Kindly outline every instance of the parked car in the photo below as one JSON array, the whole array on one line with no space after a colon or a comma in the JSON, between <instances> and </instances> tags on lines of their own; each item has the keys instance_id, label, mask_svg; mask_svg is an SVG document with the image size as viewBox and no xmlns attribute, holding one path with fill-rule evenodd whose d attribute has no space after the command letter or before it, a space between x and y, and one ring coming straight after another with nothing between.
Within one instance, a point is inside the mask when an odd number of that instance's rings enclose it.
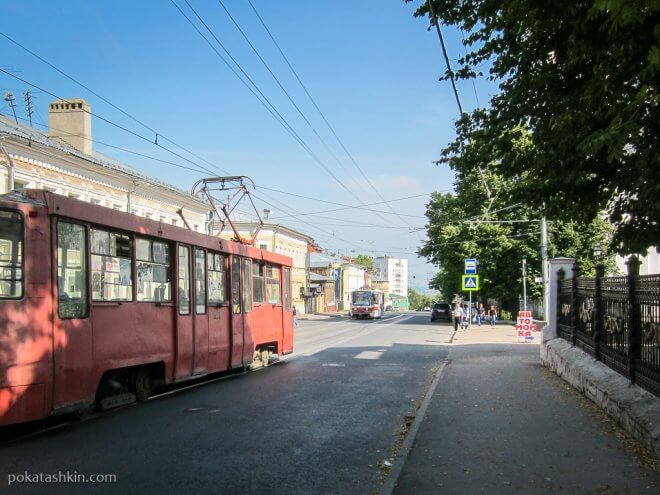
<instances>
[{"instance_id":1,"label":"parked car","mask_svg":"<svg viewBox=\"0 0 660 495\"><path fill-rule=\"evenodd\" d=\"M423 311L430 311L431 309L430 307L426 306L423 308Z\"/></svg>"},{"instance_id":2,"label":"parked car","mask_svg":"<svg viewBox=\"0 0 660 495\"><path fill-rule=\"evenodd\" d=\"M452 321L452 315L451 306L447 303L436 303L433 307L431 315L431 322L435 322L437 320L442 320L450 322Z\"/></svg>"}]
</instances>

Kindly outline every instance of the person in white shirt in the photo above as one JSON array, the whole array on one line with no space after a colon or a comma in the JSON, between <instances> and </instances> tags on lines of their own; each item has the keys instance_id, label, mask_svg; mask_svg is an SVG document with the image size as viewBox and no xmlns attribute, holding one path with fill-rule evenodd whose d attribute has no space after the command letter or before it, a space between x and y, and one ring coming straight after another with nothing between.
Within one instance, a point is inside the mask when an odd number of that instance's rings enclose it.
<instances>
[{"instance_id":1,"label":"person in white shirt","mask_svg":"<svg viewBox=\"0 0 660 495\"><path fill-rule=\"evenodd\" d=\"M454 329L457 331L459 326L462 322L464 315L464 311L460 303L456 303L453 312Z\"/></svg>"}]
</instances>

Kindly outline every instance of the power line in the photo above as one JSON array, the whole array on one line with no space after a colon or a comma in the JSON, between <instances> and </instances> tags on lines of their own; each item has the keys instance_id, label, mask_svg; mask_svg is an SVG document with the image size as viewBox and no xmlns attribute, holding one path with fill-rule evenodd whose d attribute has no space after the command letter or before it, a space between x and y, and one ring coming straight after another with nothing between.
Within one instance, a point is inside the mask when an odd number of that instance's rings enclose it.
<instances>
[{"instance_id":1,"label":"power line","mask_svg":"<svg viewBox=\"0 0 660 495\"><path fill-rule=\"evenodd\" d=\"M298 105L268 64L259 51L255 46L242 28L226 7L222 0L218 0L219 4L255 54L295 109L323 145L326 150L345 171L349 172L338 158L305 114Z\"/></svg>"},{"instance_id":2,"label":"power line","mask_svg":"<svg viewBox=\"0 0 660 495\"><path fill-rule=\"evenodd\" d=\"M207 161L200 157L190 150L170 139L152 127L117 105L74 77L67 73L24 45L1 31L0 35L12 43L47 65L60 74L95 96L130 119L151 132L155 135L155 141L160 137L178 148L210 165ZM219 169L225 173L230 174L229 172Z\"/></svg>"},{"instance_id":3,"label":"power line","mask_svg":"<svg viewBox=\"0 0 660 495\"><path fill-rule=\"evenodd\" d=\"M336 132L324 114L292 65L277 41L261 16L255 7L251 0L248 0L248 2L273 43L276 47L295 77L298 82L325 123L343 150L358 170L362 176L379 198L384 201L393 213L396 213L392 206L387 203L379 191L374 185L354 158ZM407 224L410 225L405 219L401 219Z\"/></svg>"},{"instance_id":4,"label":"power line","mask_svg":"<svg viewBox=\"0 0 660 495\"><path fill-rule=\"evenodd\" d=\"M273 111L270 111L272 116L274 111L280 118L282 120L277 119L294 138L323 169L346 191L360 201L360 198L351 191L330 169L313 151L291 126L287 121L270 101L263 93L252 79L227 49L214 32L192 6L188 0L183 0L186 4L209 33L215 40L225 53L232 61L243 75L263 98L266 103L260 99L262 104L267 104ZM248 86L246 82L240 77L224 57L221 56L217 50L213 50L241 81L244 85ZM195 27L197 32L201 34L192 21L185 14L173 0L170 0L180 13ZM202 37L212 46L206 37ZM255 91L251 91L254 96Z\"/></svg>"}]
</instances>

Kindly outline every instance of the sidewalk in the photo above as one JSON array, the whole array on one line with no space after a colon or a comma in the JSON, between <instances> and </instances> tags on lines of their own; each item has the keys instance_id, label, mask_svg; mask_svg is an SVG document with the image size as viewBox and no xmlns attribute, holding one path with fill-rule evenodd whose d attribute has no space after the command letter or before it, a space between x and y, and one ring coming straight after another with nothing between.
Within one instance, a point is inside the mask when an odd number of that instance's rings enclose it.
<instances>
[{"instance_id":1,"label":"sidewalk","mask_svg":"<svg viewBox=\"0 0 660 495\"><path fill-rule=\"evenodd\" d=\"M394 489L394 493L503 494L514 493L535 494L558 493L572 494L657 493L660 482L657 461L590 402L539 363L539 346L530 344L518 344L514 327L498 324L495 329L472 327L466 331L458 330L450 348L449 361L435 391Z\"/></svg>"},{"instance_id":2,"label":"sidewalk","mask_svg":"<svg viewBox=\"0 0 660 495\"><path fill-rule=\"evenodd\" d=\"M499 323L492 327L488 324L483 324L480 326L473 324L465 330L459 328L455 334L452 343L456 345L463 344L519 344L516 328L512 324L504 323ZM529 343L519 343L522 345L540 344L541 332L533 332L533 340Z\"/></svg>"}]
</instances>

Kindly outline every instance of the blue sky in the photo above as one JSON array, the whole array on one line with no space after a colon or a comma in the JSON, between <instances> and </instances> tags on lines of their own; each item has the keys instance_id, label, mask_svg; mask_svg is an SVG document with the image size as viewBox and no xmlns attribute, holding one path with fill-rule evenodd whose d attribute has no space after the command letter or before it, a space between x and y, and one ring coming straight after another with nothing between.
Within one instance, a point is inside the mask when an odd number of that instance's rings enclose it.
<instances>
[{"instance_id":1,"label":"blue sky","mask_svg":"<svg viewBox=\"0 0 660 495\"><path fill-rule=\"evenodd\" d=\"M167 0L45 2L38 0L9 0L4 2L0 29L161 133L227 171L252 177L258 185L339 203L358 204L357 200L323 170L246 89ZM361 0L348 2L252 1L341 140L386 200L452 188L452 171L432 164L442 147L452 139L457 111L449 83L437 81L444 68L436 34L426 30L427 21L413 17L416 2ZM215 0L188 0L253 80L326 166L365 204L381 201L342 151L268 37L246 0L222 0L339 161L329 154L268 73ZM322 246L335 251L409 257L414 286L423 283L435 270L414 254L425 233L411 233L400 217L355 209L299 219L282 218L282 222L314 236ZM151 133L0 37L0 66L62 97L83 97L92 105L92 111L149 137ZM97 145L95 149L186 189L203 174L165 165ZM93 123L94 139L188 165L159 149L96 119ZM304 214L333 208L329 204L268 192L277 201L272 218L285 217L289 208ZM391 204L412 226L423 226L426 196ZM445 30L448 49L454 60L464 53L457 31ZM0 73L0 89L21 95L27 85ZM464 108L471 109L477 104L472 83L459 83ZM49 95L35 91L38 121L45 122ZM493 85L477 80L476 91L483 106ZM387 205L371 206L389 212ZM184 0L175 0L185 10ZM0 111L9 111L2 101Z\"/></svg>"}]
</instances>

